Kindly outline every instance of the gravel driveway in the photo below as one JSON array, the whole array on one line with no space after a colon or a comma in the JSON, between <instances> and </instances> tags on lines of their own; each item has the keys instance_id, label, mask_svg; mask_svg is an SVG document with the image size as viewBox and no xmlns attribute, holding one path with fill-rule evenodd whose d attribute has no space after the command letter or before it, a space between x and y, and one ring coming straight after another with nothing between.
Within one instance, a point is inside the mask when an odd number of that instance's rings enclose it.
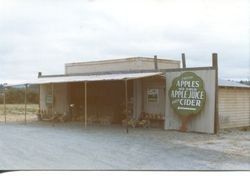
<instances>
[{"instance_id":1,"label":"gravel driveway","mask_svg":"<svg viewBox=\"0 0 250 176\"><path fill-rule=\"evenodd\" d=\"M81 123L57 123L54 128L50 123L40 122L33 122L26 125L13 123L0 124L0 170L21 170L25 169L52 170L56 169L65 170L250 170L250 131L238 131L224 132L219 135L215 135L191 133L182 133L175 131L166 131L159 129L146 129L138 128L129 130L129 134L126 134L124 128L116 126L92 126L85 129Z\"/></svg>"}]
</instances>

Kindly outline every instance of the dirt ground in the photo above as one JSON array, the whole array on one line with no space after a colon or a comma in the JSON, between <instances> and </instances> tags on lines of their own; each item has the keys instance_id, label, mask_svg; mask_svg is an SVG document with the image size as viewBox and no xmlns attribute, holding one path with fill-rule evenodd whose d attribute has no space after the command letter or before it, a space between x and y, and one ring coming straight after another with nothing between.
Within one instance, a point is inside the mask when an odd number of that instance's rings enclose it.
<instances>
[{"instance_id":1,"label":"dirt ground","mask_svg":"<svg viewBox=\"0 0 250 176\"><path fill-rule=\"evenodd\" d=\"M146 129L140 128L130 129L127 135L125 129L119 126L89 126L85 129L82 123L71 122L63 123L58 123L53 127L51 123L47 122L30 122L26 125L18 122L10 122L6 124L0 122L0 170L26 169L51 170L57 169L64 170L250 170L250 131L243 131L235 130L222 132L218 135L213 135L193 133L183 133L175 131L167 131L154 128Z\"/></svg>"},{"instance_id":2,"label":"dirt ground","mask_svg":"<svg viewBox=\"0 0 250 176\"><path fill-rule=\"evenodd\" d=\"M23 104L6 104L6 121L9 122L25 122L25 105ZM39 107L39 105L37 104L27 104L26 119L29 122L33 121L37 121L37 115L36 115L38 111ZM0 106L0 122L5 122L4 107L4 106L2 103Z\"/></svg>"}]
</instances>

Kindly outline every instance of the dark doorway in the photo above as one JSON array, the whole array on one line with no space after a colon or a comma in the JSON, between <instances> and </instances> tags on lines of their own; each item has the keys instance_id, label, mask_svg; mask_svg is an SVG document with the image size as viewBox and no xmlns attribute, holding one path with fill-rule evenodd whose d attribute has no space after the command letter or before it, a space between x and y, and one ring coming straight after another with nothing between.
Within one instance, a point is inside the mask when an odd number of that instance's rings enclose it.
<instances>
[{"instance_id":1,"label":"dark doorway","mask_svg":"<svg viewBox=\"0 0 250 176\"><path fill-rule=\"evenodd\" d=\"M98 82L87 82L87 104L88 124L94 123L105 124L120 124L124 118L125 98L125 85L124 81L102 81ZM78 120L83 120L84 116L84 82L80 83L73 83L69 85L70 93L70 104L74 104L73 116L77 116L74 118ZM130 100L133 95L133 81L128 81L128 97Z\"/></svg>"}]
</instances>

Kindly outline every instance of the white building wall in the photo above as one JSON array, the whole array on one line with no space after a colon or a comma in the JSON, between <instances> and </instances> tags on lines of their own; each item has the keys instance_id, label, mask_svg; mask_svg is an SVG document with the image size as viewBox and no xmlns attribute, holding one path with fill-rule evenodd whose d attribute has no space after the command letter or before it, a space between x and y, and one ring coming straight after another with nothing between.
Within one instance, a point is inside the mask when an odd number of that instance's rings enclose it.
<instances>
[{"instance_id":1,"label":"white building wall","mask_svg":"<svg viewBox=\"0 0 250 176\"><path fill-rule=\"evenodd\" d=\"M72 74L100 72L120 71L143 70L154 69L155 67L153 58L129 58L127 59L108 60L100 61L85 62L75 63L70 63L65 65L65 74ZM180 67L180 63L179 61L158 59L158 68L161 69L178 68Z\"/></svg>"},{"instance_id":2,"label":"white building wall","mask_svg":"<svg viewBox=\"0 0 250 176\"><path fill-rule=\"evenodd\" d=\"M144 78L142 82L143 92L143 111L147 113L159 114L160 113L163 115L165 115L165 90L166 82L165 78L157 76L153 76L155 77L148 78ZM159 101L157 102L148 102L147 97L147 90L149 89L158 89L159 91Z\"/></svg>"},{"instance_id":3,"label":"white building wall","mask_svg":"<svg viewBox=\"0 0 250 176\"><path fill-rule=\"evenodd\" d=\"M68 88L66 83L62 83L64 84L55 84L54 89L55 100L54 111L55 112L62 114L67 113L69 109L68 92Z\"/></svg>"},{"instance_id":4,"label":"white building wall","mask_svg":"<svg viewBox=\"0 0 250 176\"><path fill-rule=\"evenodd\" d=\"M239 127L250 126L250 88L240 88L234 87L236 88L226 87L220 87L218 97L219 95L219 115L220 123L219 125L221 129Z\"/></svg>"},{"instance_id":5,"label":"white building wall","mask_svg":"<svg viewBox=\"0 0 250 176\"><path fill-rule=\"evenodd\" d=\"M54 112L63 114L63 113L68 111L68 97L67 84L65 83L61 83L63 84L54 84L54 96L55 100L54 105ZM40 107L41 111L45 111L48 112L52 110L48 108L46 104L46 97L47 95L51 95L51 84L43 84L45 85L40 85Z\"/></svg>"},{"instance_id":6,"label":"white building wall","mask_svg":"<svg viewBox=\"0 0 250 176\"><path fill-rule=\"evenodd\" d=\"M40 85L40 110L43 111L48 111L48 109L46 105L46 95L48 95L50 93L51 89L51 85L47 84L43 84L45 85Z\"/></svg>"},{"instance_id":7,"label":"white building wall","mask_svg":"<svg viewBox=\"0 0 250 176\"><path fill-rule=\"evenodd\" d=\"M133 98L134 102L133 107L133 118L139 118L142 112L153 114L157 114L161 113L163 116L165 113L165 78L157 76L156 76L148 78L138 79L137 79L133 81ZM147 89L150 89L148 88L158 89L159 91L159 101L157 102L148 102L147 99Z\"/></svg>"}]
</instances>

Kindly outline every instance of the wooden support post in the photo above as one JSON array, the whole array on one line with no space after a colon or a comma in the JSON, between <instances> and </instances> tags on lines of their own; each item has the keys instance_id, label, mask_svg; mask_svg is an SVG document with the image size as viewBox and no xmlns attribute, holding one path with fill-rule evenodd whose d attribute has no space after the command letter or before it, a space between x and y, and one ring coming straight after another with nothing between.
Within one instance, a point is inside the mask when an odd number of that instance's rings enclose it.
<instances>
[{"instance_id":1,"label":"wooden support post","mask_svg":"<svg viewBox=\"0 0 250 176\"><path fill-rule=\"evenodd\" d=\"M51 90L52 102L51 107L52 119L53 119L52 122L53 127L55 125L54 112L54 85L55 84L51 83Z\"/></svg>"},{"instance_id":2,"label":"wooden support post","mask_svg":"<svg viewBox=\"0 0 250 176\"><path fill-rule=\"evenodd\" d=\"M6 122L6 88L4 86L4 95L3 99L4 103L4 112L5 124Z\"/></svg>"},{"instance_id":3,"label":"wooden support post","mask_svg":"<svg viewBox=\"0 0 250 176\"><path fill-rule=\"evenodd\" d=\"M128 96L127 85L127 81L125 78L125 107L126 121L127 122L126 125L126 131L128 134L128 119L129 121L128 116Z\"/></svg>"},{"instance_id":4,"label":"wooden support post","mask_svg":"<svg viewBox=\"0 0 250 176\"><path fill-rule=\"evenodd\" d=\"M218 101L218 58L217 53L213 53L212 56L212 62L213 66L215 69L215 106L214 121L214 133L217 134L218 134L219 128L219 116Z\"/></svg>"},{"instance_id":5,"label":"wooden support post","mask_svg":"<svg viewBox=\"0 0 250 176\"><path fill-rule=\"evenodd\" d=\"M85 117L84 124L86 129L87 125L87 82L84 82L84 104L85 108L84 106L84 114L85 112L84 116Z\"/></svg>"},{"instance_id":6,"label":"wooden support post","mask_svg":"<svg viewBox=\"0 0 250 176\"><path fill-rule=\"evenodd\" d=\"M185 53L182 53L182 67L185 68L186 68L186 62L185 57Z\"/></svg>"},{"instance_id":7,"label":"wooden support post","mask_svg":"<svg viewBox=\"0 0 250 176\"><path fill-rule=\"evenodd\" d=\"M27 124L27 116L26 118L27 114L27 84L25 84L25 96L24 94L25 98L24 96L25 110L25 124Z\"/></svg>"}]
</instances>

